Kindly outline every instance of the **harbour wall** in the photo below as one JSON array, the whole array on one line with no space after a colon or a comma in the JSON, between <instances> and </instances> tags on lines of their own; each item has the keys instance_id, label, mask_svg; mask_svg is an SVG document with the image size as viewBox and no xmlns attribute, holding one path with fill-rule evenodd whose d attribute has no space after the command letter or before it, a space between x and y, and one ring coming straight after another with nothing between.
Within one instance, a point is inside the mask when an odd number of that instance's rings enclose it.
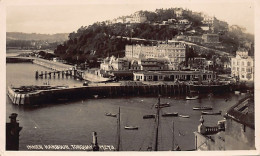
<instances>
[{"instance_id":1,"label":"harbour wall","mask_svg":"<svg viewBox=\"0 0 260 156\"><path fill-rule=\"evenodd\" d=\"M15 92L11 87L8 87L8 95L11 100L13 104L22 105L36 105L50 103L55 103L73 100L80 99L98 97L96 98L111 97L134 96L158 96L159 94L165 96L184 95L189 92L189 86L182 84L184 85L153 85L131 86L96 86L92 87L88 86L69 88L60 89L44 90L31 93L24 94Z\"/></svg>"}]
</instances>

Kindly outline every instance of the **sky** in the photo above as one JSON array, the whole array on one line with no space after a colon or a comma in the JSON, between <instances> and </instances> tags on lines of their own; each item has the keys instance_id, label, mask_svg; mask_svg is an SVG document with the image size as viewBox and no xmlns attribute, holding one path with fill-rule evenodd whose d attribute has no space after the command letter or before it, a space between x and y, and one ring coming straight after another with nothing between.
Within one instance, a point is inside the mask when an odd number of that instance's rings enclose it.
<instances>
[{"instance_id":1,"label":"sky","mask_svg":"<svg viewBox=\"0 0 260 156\"><path fill-rule=\"evenodd\" d=\"M142 10L155 11L155 9L163 8L180 7L189 9L193 11L200 12L210 15L227 22L231 25L238 25L246 28L246 31L253 34L254 32L254 1L250 0L226 0L210 1L184 0L180 1L176 0L162 0L158 1L154 0L141 0L137 1L133 0L132 1L124 0L119 1L115 0L110 0L82 1L78 0L70 1L64 0L66 1L56 0L55 2L46 0L45 1L37 0L37 2L28 0L16 0L12 1L6 1L5 5L6 7L6 32L44 33L50 34L59 33L69 33L75 31L82 26L87 26L95 22L99 21L99 22L116 18L120 16L129 15L137 11Z\"/></svg>"}]
</instances>

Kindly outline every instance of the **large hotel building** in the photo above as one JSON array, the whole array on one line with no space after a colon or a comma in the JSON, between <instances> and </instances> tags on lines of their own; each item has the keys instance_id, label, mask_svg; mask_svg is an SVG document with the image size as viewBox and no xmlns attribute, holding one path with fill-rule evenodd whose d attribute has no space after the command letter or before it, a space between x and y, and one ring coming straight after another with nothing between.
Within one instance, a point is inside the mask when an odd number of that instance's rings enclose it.
<instances>
[{"instance_id":1,"label":"large hotel building","mask_svg":"<svg viewBox=\"0 0 260 156\"><path fill-rule=\"evenodd\" d=\"M163 59L167 59L170 63L176 67L180 64L180 63L185 61L186 53L186 45L182 43L178 42L173 42L175 43L163 44L159 44L156 46L135 45L126 45L125 50L125 57L131 59L139 59L148 58Z\"/></svg>"}]
</instances>

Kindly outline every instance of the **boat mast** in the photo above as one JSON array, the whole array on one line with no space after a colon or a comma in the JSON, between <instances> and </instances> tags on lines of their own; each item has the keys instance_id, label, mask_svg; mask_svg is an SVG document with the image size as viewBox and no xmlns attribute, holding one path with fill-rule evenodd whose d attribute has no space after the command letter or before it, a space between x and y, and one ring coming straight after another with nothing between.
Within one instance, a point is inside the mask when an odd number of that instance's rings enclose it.
<instances>
[{"instance_id":1,"label":"boat mast","mask_svg":"<svg viewBox=\"0 0 260 156\"><path fill-rule=\"evenodd\" d=\"M175 142L174 138L175 140L174 135L174 120L173 122L173 126L172 133L173 137L172 142L172 149L174 152L174 140Z\"/></svg>"},{"instance_id":2,"label":"boat mast","mask_svg":"<svg viewBox=\"0 0 260 156\"><path fill-rule=\"evenodd\" d=\"M117 151L121 150L120 149L120 106L119 108L118 118L117 122L118 120L117 127L117 136L118 134L117 138L118 136L117 147Z\"/></svg>"},{"instance_id":3,"label":"boat mast","mask_svg":"<svg viewBox=\"0 0 260 156\"><path fill-rule=\"evenodd\" d=\"M160 94L158 97L157 109L156 120L156 134L155 147L155 151L158 151L158 134L159 124L159 120L160 106Z\"/></svg>"}]
</instances>

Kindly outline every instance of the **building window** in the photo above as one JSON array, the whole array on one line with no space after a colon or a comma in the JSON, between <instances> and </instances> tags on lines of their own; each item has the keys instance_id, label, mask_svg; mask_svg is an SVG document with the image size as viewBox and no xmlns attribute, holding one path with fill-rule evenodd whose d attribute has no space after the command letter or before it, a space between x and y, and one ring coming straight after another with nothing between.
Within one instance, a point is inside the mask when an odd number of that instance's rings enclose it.
<instances>
[{"instance_id":1,"label":"building window","mask_svg":"<svg viewBox=\"0 0 260 156\"><path fill-rule=\"evenodd\" d=\"M242 60L242 66L244 66L244 62Z\"/></svg>"},{"instance_id":2,"label":"building window","mask_svg":"<svg viewBox=\"0 0 260 156\"><path fill-rule=\"evenodd\" d=\"M249 62L248 61L247 66L251 66L251 63Z\"/></svg>"},{"instance_id":3,"label":"building window","mask_svg":"<svg viewBox=\"0 0 260 156\"><path fill-rule=\"evenodd\" d=\"M245 71L245 68L242 68L242 71Z\"/></svg>"},{"instance_id":4,"label":"building window","mask_svg":"<svg viewBox=\"0 0 260 156\"><path fill-rule=\"evenodd\" d=\"M239 71L239 67L237 67L237 71Z\"/></svg>"}]
</instances>

